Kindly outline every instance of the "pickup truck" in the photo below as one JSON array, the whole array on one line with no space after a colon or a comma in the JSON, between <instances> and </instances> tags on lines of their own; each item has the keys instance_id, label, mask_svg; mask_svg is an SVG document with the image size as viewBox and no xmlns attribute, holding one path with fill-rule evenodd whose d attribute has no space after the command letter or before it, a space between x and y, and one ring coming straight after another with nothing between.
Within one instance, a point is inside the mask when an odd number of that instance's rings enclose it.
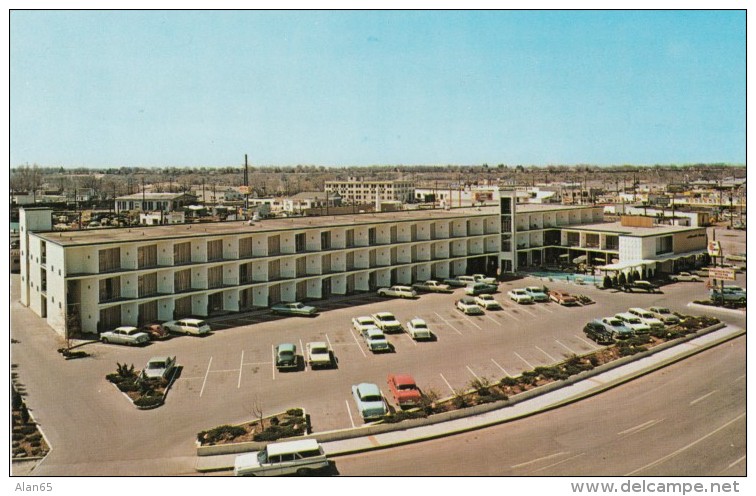
<instances>
[{"instance_id":1,"label":"pickup truck","mask_svg":"<svg viewBox=\"0 0 756 496\"><path fill-rule=\"evenodd\" d=\"M427 292L446 293L451 292L449 285L441 283L437 281L433 280L429 280L424 282L419 282L412 285L412 288L419 292Z\"/></svg>"},{"instance_id":2,"label":"pickup truck","mask_svg":"<svg viewBox=\"0 0 756 496\"><path fill-rule=\"evenodd\" d=\"M308 342L306 345L306 358L308 363L312 369L319 368L330 368L333 364L331 356L331 351L326 342Z\"/></svg>"}]
</instances>

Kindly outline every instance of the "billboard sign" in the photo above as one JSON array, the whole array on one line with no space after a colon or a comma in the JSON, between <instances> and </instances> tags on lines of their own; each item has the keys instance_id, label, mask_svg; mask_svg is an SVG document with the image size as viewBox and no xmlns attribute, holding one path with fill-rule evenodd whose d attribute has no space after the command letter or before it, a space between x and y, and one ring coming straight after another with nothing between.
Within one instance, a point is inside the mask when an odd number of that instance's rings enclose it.
<instances>
[{"instance_id":1,"label":"billboard sign","mask_svg":"<svg viewBox=\"0 0 756 496\"><path fill-rule=\"evenodd\" d=\"M709 278L721 280L729 280L734 281L736 280L735 269L731 268L709 268Z\"/></svg>"},{"instance_id":2,"label":"billboard sign","mask_svg":"<svg viewBox=\"0 0 756 496\"><path fill-rule=\"evenodd\" d=\"M719 241L713 240L714 241L709 241L708 244L707 248L708 250L708 254L713 257L720 257L721 255L721 247Z\"/></svg>"}]
</instances>

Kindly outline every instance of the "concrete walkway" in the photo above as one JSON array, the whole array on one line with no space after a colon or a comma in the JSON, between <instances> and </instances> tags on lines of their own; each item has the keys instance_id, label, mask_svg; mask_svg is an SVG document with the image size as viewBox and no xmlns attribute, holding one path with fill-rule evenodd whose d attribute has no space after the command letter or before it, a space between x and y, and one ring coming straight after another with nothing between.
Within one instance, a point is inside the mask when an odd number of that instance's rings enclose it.
<instances>
[{"instance_id":1,"label":"concrete walkway","mask_svg":"<svg viewBox=\"0 0 756 496\"><path fill-rule=\"evenodd\" d=\"M325 453L331 457L418 442L440 437L447 436L515 420L568 404L599 393L613 387L683 359L746 333L745 329L733 326L726 327L649 356L594 376L588 379L500 409L477 415L414 428L336 441L322 443ZM236 454L197 457L196 470L202 472L232 470Z\"/></svg>"}]
</instances>

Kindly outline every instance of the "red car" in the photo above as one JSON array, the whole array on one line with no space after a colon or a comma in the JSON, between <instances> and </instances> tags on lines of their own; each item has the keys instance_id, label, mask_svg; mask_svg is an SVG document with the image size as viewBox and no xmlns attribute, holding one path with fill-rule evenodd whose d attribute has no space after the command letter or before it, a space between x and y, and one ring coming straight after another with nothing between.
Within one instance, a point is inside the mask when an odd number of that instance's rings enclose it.
<instances>
[{"instance_id":1,"label":"red car","mask_svg":"<svg viewBox=\"0 0 756 496\"><path fill-rule=\"evenodd\" d=\"M578 305L577 299L568 293L563 291L552 290L548 292L548 293L551 300L561 305L567 306L574 305Z\"/></svg>"},{"instance_id":2,"label":"red car","mask_svg":"<svg viewBox=\"0 0 756 496\"><path fill-rule=\"evenodd\" d=\"M167 339L170 335L167 329L165 329L161 324L153 323L142 326L141 331L147 333L150 337L151 340L160 340Z\"/></svg>"},{"instance_id":3,"label":"red car","mask_svg":"<svg viewBox=\"0 0 756 496\"><path fill-rule=\"evenodd\" d=\"M405 374L389 374L387 380L389 388L397 404L401 407L411 407L419 405L422 395L412 376Z\"/></svg>"}]
</instances>

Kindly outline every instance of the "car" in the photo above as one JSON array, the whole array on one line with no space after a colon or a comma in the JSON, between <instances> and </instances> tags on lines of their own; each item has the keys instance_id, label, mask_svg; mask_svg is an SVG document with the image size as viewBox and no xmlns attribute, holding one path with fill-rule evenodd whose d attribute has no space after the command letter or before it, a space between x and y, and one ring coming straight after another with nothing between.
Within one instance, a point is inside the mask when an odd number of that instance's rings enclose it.
<instances>
[{"instance_id":1,"label":"car","mask_svg":"<svg viewBox=\"0 0 756 496\"><path fill-rule=\"evenodd\" d=\"M352 319L352 323L353 329L359 333L368 328L378 327L375 320L371 317L367 316L360 316Z\"/></svg>"},{"instance_id":2,"label":"car","mask_svg":"<svg viewBox=\"0 0 756 496\"><path fill-rule=\"evenodd\" d=\"M361 335L366 344L369 351L374 352L390 351L391 347L384 334L378 327L369 327L361 330Z\"/></svg>"},{"instance_id":3,"label":"car","mask_svg":"<svg viewBox=\"0 0 756 496\"><path fill-rule=\"evenodd\" d=\"M371 383L362 383L352 386L352 391L353 397L360 415L365 421L378 419L388 413L388 408L383 396L378 386Z\"/></svg>"},{"instance_id":4,"label":"car","mask_svg":"<svg viewBox=\"0 0 756 496\"><path fill-rule=\"evenodd\" d=\"M631 284L624 287L626 290L632 292L636 290L640 291L644 291L650 293L655 293L659 291L658 286L648 281L641 280L637 280Z\"/></svg>"},{"instance_id":5,"label":"car","mask_svg":"<svg viewBox=\"0 0 756 496\"><path fill-rule=\"evenodd\" d=\"M371 315L374 320L377 327L386 333L395 332L403 332L403 328L401 324L398 320L392 313L388 312L378 312Z\"/></svg>"},{"instance_id":6,"label":"car","mask_svg":"<svg viewBox=\"0 0 756 496\"><path fill-rule=\"evenodd\" d=\"M724 288L712 288L710 291L710 297L713 302L724 301L746 303L747 299L746 289L735 286L724 286Z\"/></svg>"},{"instance_id":7,"label":"car","mask_svg":"<svg viewBox=\"0 0 756 496\"><path fill-rule=\"evenodd\" d=\"M406 332L415 340L429 340L433 339L433 335L428 327L426 322L422 319L415 317L406 323Z\"/></svg>"},{"instance_id":8,"label":"car","mask_svg":"<svg viewBox=\"0 0 756 496\"><path fill-rule=\"evenodd\" d=\"M483 309L477 305L474 298L470 297L465 297L456 301L455 305L457 309L464 313L466 315L483 315L484 313Z\"/></svg>"},{"instance_id":9,"label":"car","mask_svg":"<svg viewBox=\"0 0 756 496\"><path fill-rule=\"evenodd\" d=\"M137 345L144 344L150 341L149 335L132 326L120 326L111 331L107 331L100 334L100 341L103 343L108 343L132 345Z\"/></svg>"},{"instance_id":10,"label":"car","mask_svg":"<svg viewBox=\"0 0 756 496\"><path fill-rule=\"evenodd\" d=\"M472 276L475 282L480 283L484 283L489 284L498 285L498 282L496 278L492 277L485 276L484 274L473 274Z\"/></svg>"},{"instance_id":11,"label":"car","mask_svg":"<svg viewBox=\"0 0 756 496\"><path fill-rule=\"evenodd\" d=\"M152 357L147 363L142 372L142 376L149 379L157 378L162 379L166 379L171 376L176 366L176 356L162 356L160 357Z\"/></svg>"},{"instance_id":12,"label":"car","mask_svg":"<svg viewBox=\"0 0 756 496\"><path fill-rule=\"evenodd\" d=\"M485 283L475 283L465 287L465 294L473 296L477 295L486 294L490 294L498 292L498 285L491 284Z\"/></svg>"},{"instance_id":13,"label":"car","mask_svg":"<svg viewBox=\"0 0 756 496\"><path fill-rule=\"evenodd\" d=\"M419 292L427 292L446 293L451 292L449 285L441 283L435 280L427 280L429 281L419 282L412 285L413 289Z\"/></svg>"},{"instance_id":14,"label":"car","mask_svg":"<svg viewBox=\"0 0 756 496\"><path fill-rule=\"evenodd\" d=\"M278 315L285 315L300 316L313 317L318 314L318 310L314 307L306 305L300 302L293 302L289 303L280 303L276 304L271 307L271 313Z\"/></svg>"},{"instance_id":15,"label":"car","mask_svg":"<svg viewBox=\"0 0 756 496\"><path fill-rule=\"evenodd\" d=\"M625 339L634 336L633 330L626 326L623 321L614 317L606 317L601 319L601 322L605 324L614 331L614 338Z\"/></svg>"},{"instance_id":16,"label":"car","mask_svg":"<svg viewBox=\"0 0 756 496\"><path fill-rule=\"evenodd\" d=\"M689 272L679 272L681 273L670 275L669 279L674 282L699 282L703 280L697 275L693 274Z\"/></svg>"},{"instance_id":17,"label":"car","mask_svg":"<svg viewBox=\"0 0 756 496\"><path fill-rule=\"evenodd\" d=\"M462 275L460 276L453 277L444 280L444 283L452 287L464 287L468 285L476 282L473 276Z\"/></svg>"},{"instance_id":18,"label":"car","mask_svg":"<svg viewBox=\"0 0 756 496\"><path fill-rule=\"evenodd\" d=\"M183 319L165 322L163 325L169 332L176 333L198 335L208 334L211 330L210 326L203 320L191 318Z\"/></svg>"},{"instance_id":19,"label":"car","mask_svg":"<svg viewBox=\"0 0 756 496\"><path fill-rule=\"evenodd\" d=\"M589 339L593 340L598 344L602 344L606 345L614 343L614 330L599 320L595 320L585 324L583 331Z\"/></svg>"},{"instance_id":20,"label":"car","mask_svg":"<svg viewBox=\"0 0 756 496\"><path fill-rule=\"evenodd\" d=\"M660 320L666 325L674 325L680 323L680 319L675 315L666 307L657 306L653 306L648 309L656 318Z\"/></svg>"},{"instance_id":21,"label":"car","mask_svg":"<svg viewBox=\"0 0 756 496\"><path fill-rule=\"evenodd\" d=\"M535 286L525 287L525 292L531 296L535 302L544 302L549 301L549 295L544 291L543 287Z\"/></svg>"},{"instance_id":22,"label":"car","mask_svg":"<svg viewBox=\"0 0 756 496\"><path fill-rule=\"evenodd\" d=\"M169 331L162 325L158 323L153 323L151 324L144 325L139 329L143 332L147 333L150 337L151 340L160 340L169 339L170 335Z\"/></svg>"},{"instance_id":23,"label":"car","mask_svg":"<svg viewBox=\"0 0 756 496\"><path fill-rule=\"evenodd\" d=\"M628 312L623 312L615 315L615 319L616 318L622 321L624 325L632 330L636 334L644 334L650 332L651 328L648 324L643 323L640 318Z\"/></svg>"},{"instance_id":24,"label":"car","mask_svg":"<svg viewBox=\"0 0 756 496\"><path fill-rule=\"evenodd\" d=\"M554 290L550 290L548 293L549 299L561 305L566 306L575 306L579 305L577 299L568 293L564 291Z\"/></svg>"},{"instance_id":25,"label":"car","mask_svg":"<svg viewBox=\"0 0 756 496\"><path fill-rule=\"evenodd\" d=\"M661 320L656 318L653 313L647 310L640 308L634 307L636 308L630 308L628 312L636 316L640 319L642 323L646 324L653 330L661 331L665 329L665 324Z\"/></svg>"},{"instance_id":26,"label":"car","mask_svg":"<svg viewBox=\"0 0 756 496\"><path fill-rule=\"evenodd\" d=\"M330 464L321 445L314 439L301 439L301 440L270 443L261 450L236 456L234 463L234 476L267 476L290 475L308 475L328 468Z\"/></svg>"},{"instance_id":27,"label":"car","mask_svg":"<svg viewBox=\"0 0 756 496\"><path fill-rule=\"evenodd\" d=\"M275 347L275 365L278 370L288 370L297 369L299 364L298 357L296 353L296 345L289 343L281 343Z\"/></svg>"},{"instance_id":28,"label":"car","mask_svg":"<svg viewBox=\"0 0 756 496\"><path fill-rule=\"evenodd\" d=\"M378 296L386 297L409 298L417 298L417 292L409 286L400 286L396 285L386 288L380 288L377 292Z\"/></svg>"},{"instance_id":29,"label":"car","mask_svg":"<svg viewBox=\"0 0 756 496\"><path fill-rule=\"evenodd\" d=\"M513 289L508 292L509 298L519 304L535 303L533 297L524 290L526 289Z\"/></svg>"},{"instance_id":30,"label":"car","mask_svg":"<svg viewBox=\"0 0 756 496\"><path fill-rule=\"evenodd\" d=\"M422 399L422 395L413 377L407 374L389 374L387 378L387 383L390 391L396 403L400 408L409 407L414 407L419 405Z\"/></svg>"},{"instance_id":31,"label":"car","mask_svg":"<svg viewBox=\"0 0 756 496\"><path fill-rule=\"evenodd\" d=\"M317 342L308 342L306 345L306 353L307 361L312 369L319 368L329 368L333 366L332 353L327 343L325 342L315 341Z\"/></svg>"},{"instance_id":32,"label":"car","mask_svg":"<svg viewBox=\"0 0 756 496\"><path fill-rule=\"evenodd\" d=\"M501 304L490 294L482 294L474 298L475 303L482 308L486 310L498 310L502 309Z\"/></svg>"}]
</instances>

